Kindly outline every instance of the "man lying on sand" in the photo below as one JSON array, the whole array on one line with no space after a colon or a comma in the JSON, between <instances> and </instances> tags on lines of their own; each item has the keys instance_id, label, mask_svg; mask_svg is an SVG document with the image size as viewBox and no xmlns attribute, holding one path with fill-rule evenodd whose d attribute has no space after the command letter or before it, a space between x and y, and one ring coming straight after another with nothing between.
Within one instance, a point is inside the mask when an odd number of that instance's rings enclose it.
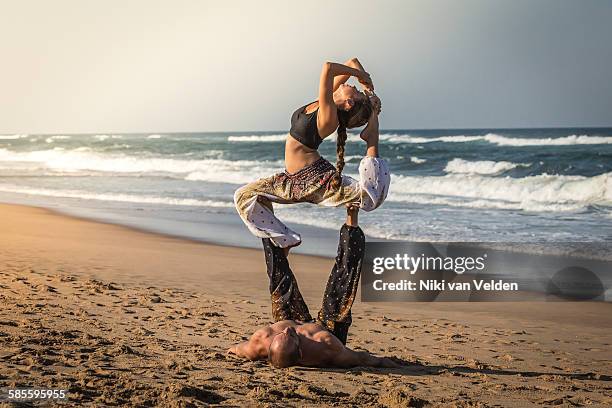
<instances>
[{"instance_id":1,"label":"man lying on sand","mask_svg":"<svg viewBox=\"0 0 612 408\"><path fill-rule=\"evenodd\" d=\"M358 208L347 208L347 221L341 228L337 256L328 280L322 306L316 320L312 318L299 290L296 279L291 270L283 249L274 245L267 237L263 241L272 302L272 312L275 323L256 331L249 340L231 348L227 351L252 360L267 359L276 367L282 368L294 365L325 367L346 367L361 366L398 367L391 359L375 357L366 352L353 351L345 346L349 327L352 321L351 308L356 295L365 249L365 236L357 224Z\"/></svg>"},{"instance_id":2,"label":"man lying on sand","mask_svg":"<svg viewBox=\"0 0 612 408\"><path fill-rule=\"evenodd\" d=\"M291 320L283 320L258 330L251 336L250 340L231 347L228 352L253 360L267 359L274 367L283 368L295 365L314 367L345 367L366 366L392 368L400 366L389 358L376 357L365 351L354 351L348 348L336 337L318 323L302 323Z\"/></svg>"}]
</instances>

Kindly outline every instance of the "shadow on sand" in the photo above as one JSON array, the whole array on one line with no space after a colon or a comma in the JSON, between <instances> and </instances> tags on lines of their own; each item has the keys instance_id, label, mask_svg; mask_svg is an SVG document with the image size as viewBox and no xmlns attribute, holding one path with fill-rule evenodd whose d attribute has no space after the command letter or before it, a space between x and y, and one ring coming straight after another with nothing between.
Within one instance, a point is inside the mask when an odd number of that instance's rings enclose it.
<instances>
[{"instance_id":1,"label":"shadow on sand","mask_svg":"<svg viewBox=\"0 0 612 408\"><path fill-rule=\"evenodd\" d=\"M582 373L570 373L546 372L499 369L484 366L481 368L474 368L460 365L454 366L430 365L412 362L393 357L390 358L402 367L393 368L357 367L347 369L299 367L298 370L311 371L315 370L333 372L386 373L390 373L408 376L440 375L445 373L456 374L475 374L498 375L504 375L528 377L555 376L575 380L612 381L612 375L597 374L592 372Z\"/></svg>"}]
</instances>

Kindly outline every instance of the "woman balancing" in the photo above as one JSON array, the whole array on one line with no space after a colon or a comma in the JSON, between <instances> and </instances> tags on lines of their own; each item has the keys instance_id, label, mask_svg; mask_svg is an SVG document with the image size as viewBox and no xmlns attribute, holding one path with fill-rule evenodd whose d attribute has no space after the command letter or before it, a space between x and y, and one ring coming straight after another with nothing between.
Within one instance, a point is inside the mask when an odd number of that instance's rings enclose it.
<instances>
[{"instance_id":1,"label":"woman balancing","mask_svg":"<svg viewBox=\"0 0 612 408\"><path fill-rule=\"evenodd\" d=\"M379 122L378 117L381 107L380 99L373 94L372 79L355 57L344 64L327 62L323 64L319 85L318 100L296 109L291 118L291 128L285 144L285 171L271 176L259 179L236 190L234 197L236 207L241 218L255 236L270 240L273 246L283 249L286 257L290 248L301 244L300 234L289 228L274 215L272 203L287 204L306 202L333 207L344 205L371 211L380 206L386 197L390 181L390 173L386 161L378 157ZM359 167L360 181L343 175L345 145L347 138L347 129L360 127L368 123L359 136L367 143L366 155L361 161ZM336 167L319 155L317 149L323 140L337 130L337 158ZM364 89L365 94L345 83L351 76L355 76Z\"/></svg>"}]
</instances>

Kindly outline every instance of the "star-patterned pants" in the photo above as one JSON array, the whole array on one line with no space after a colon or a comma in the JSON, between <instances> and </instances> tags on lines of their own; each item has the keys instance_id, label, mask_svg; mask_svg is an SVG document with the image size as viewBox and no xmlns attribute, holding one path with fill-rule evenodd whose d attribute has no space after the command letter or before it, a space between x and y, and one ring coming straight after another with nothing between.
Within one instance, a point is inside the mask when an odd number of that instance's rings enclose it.
<instances>
[{"instance_id":1,"label":"star-patterned pants","mask_svg":"<svg viewBox=\"0 0 612 408\"><path fill-rule=\"evenodd\" d=\"M351 309L356 296L365 249L365 235L359 226L353 227L345 224L341 227L337 255L326 286L321 308L315 321L326 328L346 345L348 330L352 322ZM274 321L293 320L304 322L314 322L299 290L297 282L282 249L272 244L270 238L263 238L263 243L267 269L270 282L270 289L272 304L272 313Z\"/></svg>"},{"instance_id":2,"label":"star-patterned pants","mask_svg":"<svg viewBox=\"0 0 612 408\"><path fill-rule=\"evenodd\" d=\"M286 171L262 178L239 188L235 191L234 200L239 215L250 231L257 237L270 239L273 245L283 248L298 246L301 242L301 236L286 225L274 215L272 203L289 204L305 202L334 207L350 203L356 204L365 211L372 211L381 205L387 196L390 182L390 174L387 162L380 157L366 156L361 161L359 167L359 181L343 174L341 186L335 189L331 184L336 168L322 157L294 174L290 174Z\"/></svg>"}]
</instances>

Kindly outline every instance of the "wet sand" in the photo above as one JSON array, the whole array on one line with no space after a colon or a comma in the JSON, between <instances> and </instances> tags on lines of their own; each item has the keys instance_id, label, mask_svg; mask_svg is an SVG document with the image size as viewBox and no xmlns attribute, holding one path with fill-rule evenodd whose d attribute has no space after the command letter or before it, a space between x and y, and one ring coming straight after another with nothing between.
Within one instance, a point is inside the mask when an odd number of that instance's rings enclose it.
<instances>
[{"instance_id":1,"label":"wet sand","mask_svg":"<svg viewBox=\"0 0 612 408\"><path fill-rule=\"evenodd\" d=\"M402 369L319 369L295 367L284 370L273 369L265 362L250 362L225 354L225 350L271 320L263 253L255 250L206 244L61 215L40 208L0 204L0 388L67 388L69 406L157 406L170 407L219 405L234 406L364 406L380 407L435 406L462 407L507 406L604 406L612 404L612 305L601 303L427 303L364 304L357 300L353 309L354 321L347 344L351 347L401 359L407 364ZM312 313L317 311L332 259L291 254L290 261Z\"/></svg>"}]
</instances>

